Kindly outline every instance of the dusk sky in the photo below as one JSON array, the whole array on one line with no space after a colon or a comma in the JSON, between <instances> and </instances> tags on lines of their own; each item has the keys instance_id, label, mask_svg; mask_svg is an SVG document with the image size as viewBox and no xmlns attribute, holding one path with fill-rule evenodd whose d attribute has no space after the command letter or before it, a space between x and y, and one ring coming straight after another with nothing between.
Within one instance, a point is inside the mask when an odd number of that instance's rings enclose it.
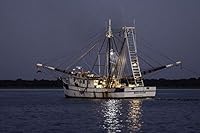
<instances>
[{"instance_id":1,"label":"dusk sky","mask_svg":"<svg viewBox=\"0 0 200 133\"><path fill-rule=\"evenodd\" d=\"M69 59L72 56L79 53L79 50L88 44L92 35L101 31L105 28L107 19L111 18L113 23L113 27L132 24L134 19L136 20L136 25L138 36L138 48L141 43L145 43L139 38L144 38L146 41L151 43L151 47L161 52L175 60L181 60L185 67L199 73L200 61L200 0L0 0L0 79L16 79L20 78L24 79L45 78L49 77L36 74L35 64L38 62L47 62L65 56ZM174 69L172 70L167 70L158 76L165 78L187 78L191 76L197 77L199 75L191 75L184 71Z\"/></svg>"}]
</instances>

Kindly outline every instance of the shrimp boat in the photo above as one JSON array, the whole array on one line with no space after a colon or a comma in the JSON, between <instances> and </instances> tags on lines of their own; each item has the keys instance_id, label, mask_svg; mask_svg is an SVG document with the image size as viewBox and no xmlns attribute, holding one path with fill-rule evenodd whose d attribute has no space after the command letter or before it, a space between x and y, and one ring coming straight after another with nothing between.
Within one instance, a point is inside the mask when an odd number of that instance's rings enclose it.
<instances>
[{"instance_id":1,"label":"shrimp boat","mask_svg":"<svg viewBox=\"0 0 200 133\"><path fill-rule=\"evenodd\" d=\"M71 68L72 65L64 70L59 68L40 63L36 64L38 69L42 68L47 69L54 71L63 73L64 76L61 77L63 84L64 91L65 97L92 98L144 98L155 97L156 93L156 86L144 86L143 75L147 74L163 69L179 65L182 62L178 61L172 64L164 65L155 68L150 70L142 71L141 70L137 53L136 42L136 31L135 26L130 27L124 26L120 29L120 35L123 39L122 38L121 44L116 44L114 40L115 36L111 26L111 19L109 19L108 24L107 30L106 30L104 35L105 39L96 53L97 55L92 68L97 65L98 69L98 72L93 72L94 69L88 70L83 67L79 66L75 66L75 68ZM100 43L95 43L91 48L78 58L77 63L88 54L92 50ZM124 68L129 67L128 71ZM123 74L126 73L126 75Z\"/></svg>"}]
</instances>

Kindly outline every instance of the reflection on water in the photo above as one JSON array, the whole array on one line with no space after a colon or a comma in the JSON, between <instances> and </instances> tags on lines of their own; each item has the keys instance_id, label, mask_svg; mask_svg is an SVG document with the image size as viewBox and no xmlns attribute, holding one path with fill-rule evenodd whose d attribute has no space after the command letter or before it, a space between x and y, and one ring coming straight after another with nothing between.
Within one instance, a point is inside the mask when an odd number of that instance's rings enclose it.
<instances>
[{"instance_id":1,"label":"reflection on water","mask_svg":"<svg viewBox=\"0 0 200 133\"><path fill-rule=\"evenodd\" d=\"M143 121L142 123L141 117L142 113L141 107L142 105L142 101L138 99L137 99L130 101L130 112L128 112L128 118L129 116L128 121L128 128L132 131L139 131L141 129L142 125Z\"/></svg>"},{"instance_id":2,"label":"reflection on water","mask_svg":"<svg viewBox=\"0 0 200 133\"><path fill-rule=\"evenodd\" d=\"M142 101L141 99L137 99L129 100L122 104L122 101L120 100L111 99L111 100L104 101L102 104L102 108L101 112L103 116L104 120L103 121L103 128L108 132L122 132L122 129L128 130L130 132L136 132L141 130L142 124L143 123L141 119L142 113L142 108L141 110L142 105ZM124 107L123 104L126 104ZM128 104L128 109L127 107Z\"/></svg>"},{"instance_id":3,"label":"reflection on water","mask_svg":"<svg viewBox=\"0 0 200 133\"><path fill-rule=\"evenodd\" d=\"M102 111L104 119L104 123L103 128L105 129L109 132L121 132L122 124L121 126L119 117L121 114L120 110L121 108L121 102L118 100L117 100L111 99L113 100L104 101L106 102L102 103L103 108Z\"/></svg>"}]
</instances>

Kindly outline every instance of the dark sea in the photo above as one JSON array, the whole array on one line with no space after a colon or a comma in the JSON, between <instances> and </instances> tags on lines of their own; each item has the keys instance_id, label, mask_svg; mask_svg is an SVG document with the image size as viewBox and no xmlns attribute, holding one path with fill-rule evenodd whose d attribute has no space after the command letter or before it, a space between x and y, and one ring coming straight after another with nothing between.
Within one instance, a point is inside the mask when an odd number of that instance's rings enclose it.
<instances>
[{"instance_id":1,"label":"dark sea","mask_svg":"<svg viewBox=\"0 0 200 133\"><path fill-rule=\"evenodd\" d=\"M10 90L2 89L0 91L0 133L86 133L102 133L116 133L114 132L131 133L200 133L200 89L163 89L158 90L156 98L152 99L125 99L121 100L115 99L85 99L65 98L64 95L63 90L59 89L24 89L18 90L14 89Z\"/></svg>"}]
</instances>

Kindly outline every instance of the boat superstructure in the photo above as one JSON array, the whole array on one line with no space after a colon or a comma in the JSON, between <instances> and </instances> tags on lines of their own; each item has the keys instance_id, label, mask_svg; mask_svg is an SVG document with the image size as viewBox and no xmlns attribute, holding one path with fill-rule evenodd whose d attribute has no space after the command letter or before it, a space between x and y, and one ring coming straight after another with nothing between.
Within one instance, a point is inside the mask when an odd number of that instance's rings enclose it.
<instances>
[{"instance_id":1,"label":"boat superstructure","mask_svg":"<svg viewBox=\"0 0 200 133\"><path fill-rule=\"evenodd\" d=\"M37 66L39 68L45 68L50 70L59 72L64 73L64 77L61 78L63 83L64 93L66 97L70 97L93 98L140 98L155 97L156 93L156 86L144 86L143 75L149 73L181 64L181 62L179 61L172 64L165 65L149 70L145 71L141 71L137 53L136 40L136 32L135 27L129 27L125 26L121 28L121 36L124 37L119 49L113 41L114 36L111 25L111 21L109 18L108 26L107 30L105 34L106 40L105 49L103 53L104 42L97 53L97 57L95 63L98 67L98 73L93 72L92 70L90 71L80 66L76 66L76 67L72 69L68 68L64 70L50 66L38 63ZM84 55L85 55L90 51L98 44L94 44ZM125 70L126 67L129 67L128 71ZM104 55L102 60L101 54L105 54ZM82 59L85 56L81 56ZM126 73L126 76L123 74Z\"/></svg>"}]
</instances>

